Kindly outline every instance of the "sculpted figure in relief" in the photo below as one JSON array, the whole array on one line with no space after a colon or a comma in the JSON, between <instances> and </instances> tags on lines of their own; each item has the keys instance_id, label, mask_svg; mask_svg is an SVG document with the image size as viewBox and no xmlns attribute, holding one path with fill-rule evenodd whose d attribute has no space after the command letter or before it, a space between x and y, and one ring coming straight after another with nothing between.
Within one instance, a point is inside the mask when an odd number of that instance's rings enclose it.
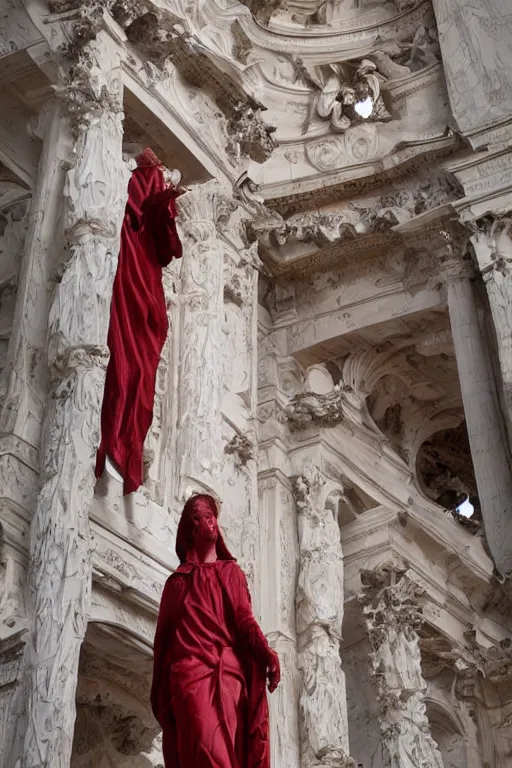
<instances>
[{"instance_id":1,"label":"sculpted figure in relief","mask_svg":"<svg viewBox=\"0 0 512 768\"><path fill-rule=\"evenodd\" d=\"M296 599L296 614L298 641L298 663L302 676L302 693L300 699L300 713L302 721L301 744L303 766L335 766L339 768L351 766L352 762L347 755L348 749L347 736L348 728L345 698L345 684L339 651L343 611L343 564L339 529L333 513L322 502L322 488L325 482L316 467L307 465L295 484L295 496L297 505L300 560Z\"/></svg>"},{"instance_id":2,"label":"sculpted figure in relief","mask_svg":"<svg viewBox=\"0 0 512 768\"><path fill-rule=\"evenodd\" d=\"M382 100L381 85L386 79L377 69L377 65L369 59L362 59L353 74L351 64L347 63L322 66L309 66L299 59L295 59L296 78L301 78L315 89L308 116L304 125L303 134L307 133L315 115L324 120L329 120L333 133L343 133L354 124L367 120L376 121L386 121L392 119ZM357 105L369 101L371 110L365 119L357 109Z\"/></svg>"}]
</instances>

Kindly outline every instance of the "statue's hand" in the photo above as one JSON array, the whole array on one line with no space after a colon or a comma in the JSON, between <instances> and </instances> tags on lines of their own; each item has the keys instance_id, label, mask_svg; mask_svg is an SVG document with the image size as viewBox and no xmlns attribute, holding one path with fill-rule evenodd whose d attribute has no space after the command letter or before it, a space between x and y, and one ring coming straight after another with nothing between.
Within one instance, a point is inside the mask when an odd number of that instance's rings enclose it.
<instances>
[{"instance_id":1,"label":"statue's hand","mask_svg":"<svg viewBox=\"0 0 512 768\"><path fill-rule=\"evenodd\" d=\"M268 680L268 689L270 693L274 692L278 686L280 681L280 664L278 655L273 650L269 649L269 656L266 669L266 676Z\"/></svg>"}]
</instances>

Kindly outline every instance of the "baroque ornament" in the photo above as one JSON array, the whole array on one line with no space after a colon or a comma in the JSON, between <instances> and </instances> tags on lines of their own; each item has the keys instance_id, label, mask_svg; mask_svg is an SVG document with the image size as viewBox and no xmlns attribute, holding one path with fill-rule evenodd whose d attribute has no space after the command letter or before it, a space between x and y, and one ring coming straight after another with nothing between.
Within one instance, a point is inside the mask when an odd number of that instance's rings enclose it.
<instances>
[{"instance_id":1,"label":"baroque ornament","mask_svg":"<svg viewBox=\"0 0 512 768\"><path fill-rule=\"evenodd\" d=\"M311 425L316 425L320 427L334 427L344 419L344 405L347 388L341 385L336 385L331 393L325 394L319 394L311 392L300 393L296 395L287 406L285 411L292 431L306 428Z\"/></svg>"},{"instance_id":2,"label":"baroque ornament","mask_svg":"<svg viewBox=\"0 0 512 768\"><path fill-rule=\"evenodd\" d=\"M306 463L300 476L295 479L294 494L296 503L300 561L296 595L296 617L298 652L298 664L302 678L302 689L300 697L301 739L301 761L303 768L355 768L355 762L348 756L347 717L345 691L345 677L342 669L339 648L343 615L343 557L337 520L325 496L326 480L318 468L310 463ZM335 495L342 494L342 489L336 489Z\"/></svg>"},{"instance_id":3,"label":"baroque ornament","mask_svg":"<svg viewBox=\"0 0 512 768\"><path fill-rule=\"evenodd\" d=\"M406 569L394 563L387 563L372 571L361 569L360 574L363 590L359 597L366 621L371 647L371 671L377 690L380 713L381 738L385 757L385 768L443 768L443 761L437 745L431 735L425 704L426 683L422 674L418 629L422 626L423 618L419 600L422 593L407 576Z\"/></svg>"},{"instance_id":4,"label":"baroque ornament","mask_svg":"<svg viewBox=\"0 0 512 768\"><path fill-rule=\"evenodd\" d=\"M257 107L253 108L249 104L239 103L234 109L232 114L227 123L227 132L230 140L226 148L227 152L238 162L241 156L247 156L256 162L261 163L269 158L277 145L273 136L276 128L268 125L261 119L261 109Z\"/></svg>"},{"instance_id":5,"label":"baroque ornament","mask_svg":"<svg viewBox=\"0 0 512 768\"><path fill-rule=\"evenodd\" d=\"M350 127L365 120L379 122L392 120L383 102L381 88L386 79L378 70L377 64L370 59L362 59L358 64L354 75L348 63L332 64L324 66L308 66L299 57L294 62L296 78L301 79L315 89L308 116L303 129L303 135L308 132L315 114L323 120L329 121L332 132L343 133ZM369 113L363 118L361 109L358 105L368 104Z\"/></svg>"}]
</instances>

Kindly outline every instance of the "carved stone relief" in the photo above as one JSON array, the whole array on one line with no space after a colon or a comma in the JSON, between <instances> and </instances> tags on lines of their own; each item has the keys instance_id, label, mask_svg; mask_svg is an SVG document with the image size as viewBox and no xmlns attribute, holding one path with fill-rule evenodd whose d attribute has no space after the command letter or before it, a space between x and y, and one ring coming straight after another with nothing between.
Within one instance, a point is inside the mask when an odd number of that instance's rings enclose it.
<instances>
[{"instance_id":1,"label":"carved stone relief","mask_svg":"<svg viewBox=\"0 0 512 768\"><path fill-rule=\"evenodd\" d=\"M292 431L306 428L311 425L318 427L333 427L344 419L345 392L343 385L335 385L330 393L324 394L319 394L312 392L306 392L295 395L286 408L286 412Z\"/></svg>"},{"instance_id":2,"label":"carved stone relief","mask_svg":"<svg viewBox=\"0 0 512 768\"><path fill-rule=\"evenodd\" d=\"M304 134L308 132L313 114L317 115L320 119L329 121L331 131L335 133L343 133L351 126L364 121L356 109L356 104L364 102L369 99L371 108L367 120L378 121L391 121L391 116L385 107L380 88L387 78L378 71L377 64L369 58L364 58L357 64L354 75L346 64L332 64L327 67L308 67L300 58L295 61L296 77L313 86L317 92L313 98L310 109L310 114L303 130Z\"/></svg>"},{"instance_id":3,"label":"carved stone relief","mask_svg":"<svg viewBox=\"0 0 512 768\"><path fill-rule=\"evenodd\" d=\"M511 83L512 59L511 22L506 3L501 0L454 0L433 0L439 34L439 39L453 113L461 132L470 132L509 117L512 110L512 88Z\"/></svg>"},{"instance_id":4,"label":"carved stone relief","mask_svg":"<svg viewBox=\"0 0 512 768\"><path fill-rule=\"evenodd\" d=\"M93 468L108 348L106 344L109 306L128 180L121 157L122 129L122 96L119 61L104 39L99 39L84 52L60 94L68 107L74 139L75 158L66 180L64 226L68 249L60 264L50 309L48 336L48 362L51 372L51 385L42 440L41 486L31 532L29 579L32 609L38 621L27 647L27 693L30 712L23 747L26 768L48 762L61 766L69 765L73 735L74 700L80 645L85 633L90 593L91 566L88 515L94 484Z\"/></svg>"},{"instance_id":5,"label":"carved stone relief","mask_svg":"<svg viewBox=\"0 0 512 768\"><path fill-rule=\"evenodd\" d=\"M235 160L239 161L241 156L246 156L261 163L268 159L277 145L273 137L275 127L266 125L261 117L261 110L242 103L235 107L233 114L227 121L227 131L229 138L229 143L226 149L228 153L234 156Z\"/></svg>"},{"instance_id":6,"label":"carved stone relief","mask_svg":"<svg viewBox=\"0 0 512 768\"><path fill-rule=\"evenodd\" d=\"M180 225L185 253L181 273L182 295L180 309L180 370L178 388L178 413L176 454L178 461L175 478L176 490L180 504L189 494L188 487L198 483L200 487L213 489L215 477L221 465L221 447L220 443L222 386L221 369L217 362L221 359L223 308L223 271L222 248L215 227L217 201L221 190L217 184L208 184L193 188L179 199ZM204 383L209 382L208 390Z\"/></svg>"},{"instance_id":7,"label":"carved stone relief","mask_svg":"<svg viewBox=\"0 0 512 768\"><path fill-rule=\"evenodd\" d=\"M355 765L348 755L347 721L344 674L342 670L339 648L343 615L343 557L336 515L330 504L329 487L318 468L311 464L306 464L301 475L296 479L294 489L298 520L300 566L297 584L296 608L298 663L302 676L302 690L300 700L300 722L301 758L303 766L337 766L344 768ZM333 503L343 489L333 489ZM324 717L328 710L329 718Z\"/></svg>"},{"instance_id":8,"label":"carved stone relief","mask_svg":"<svg viewBox=\"0 0 512 768\"><path fill-rule=\"evenodd\" d=\"M31 136L47 136L36 208L26 216L19 201L30 187L0 169L0 431L17 437L2 438L0 478L21 510L16 557L2 555L0 566L0 715L10 735L27 699L31 714L22 767L162 766L161 745L147 708L148 668L136 671L141 654L149 663L156 602L172 558L177 512L193 489L216 494L227 539L247 574L256 613L264 615L270 643L280 652L284 682L271 701L273 762L277 768L350 766L344 674L339 651L344 607L343 556L339 534L378 516L383 497L392 505L393 534L417 535L401 507L425 503L425 524L436 521L434 501L449 508L475 486L466 446L460 438L463 415L440 265L428 235L464 205L464 190L442 164L459 147L462 164L471 160L447 129L449 116L436 29L429 2L360 0L208 0L157 4L151 0L51 0L26 6L38 24L28 52L7 50L0 97L15 91L26 115L36 114L52 83L65 119L31 120ZM157 376L154 419L145 448L145 486L136 498L121 502L113 476L98 482L92 505L92 469L105 364L108 312L127 177L120 146L147 139L181 162L176 146L200 147L193 179L222 179L192 188L179 202L184 259L163 274L171 328ZM374 749L380 722L384 757L395 768L442 765L428 719L455 768L463 768L459 739L440 730L433 701L448 690L438 675L428 679L414 590L399 568L374 575L363 591L380 712L351 709L372 749L351 750L365 768L381 768ZM445 20L442 0L434 0L454 117L462 130L478 130L488 118L501 120L507 108L507 16L501 0L455 4ZM508 649L498 646L455 674L461 732L483 742L481 762L509 768L511 745ZM507 216L474 224L472 243L491 305L506 404L508 381L510 226ZM450 579L479 565L474 583L457 603L458 621L477 616L488 635L500 634L511 604L506 585L481 585L492 571L477 537L469 540L465 566L452 564L461 531L440 516L439 560L451 562ZM76 667L89 613L97 621L134 631L138 650L121 665L99 653L89 626L79 673ZM39 466L37 451L43 411L42 466L32 542L28 605L22 596L25 533ZM288 470L302 447L318 438L332 451L319 468L305 464L294 485L296 513ZM31 233L23 258L28 274L16 276L26 221ZM26 721L20 716L17 743L6 765L16 765ZM129 117L122 136L121 58ZM346 478L356 449L366 452L364 461ZM260 339L256 340L257 281L261 296ZM27 614L37 615L33 636L24 633ZM73 734L73 703L78 679L78 721ZM11 320L17 282L24 297ZM23 701L19 694L25 661L29 667ZM118 648L132 649L131 639L117 635ZM480 43L466 37L468 27L481 31ZM421 477L423 500L415 489L414 471ZM372 102L366 118L354 108ZM133 104L146 100L143 119ZM463 523L480 535L478 520ZM43 371L52 374L48 398ZM347 562L359 569L347 547Z\"/></svg>"},{"instance_id":9,"label":"carved stone relief","mask_svg":"<svg viewBox=\"0 0 512 768\"><path fill-rule=\"evenodd\" d=\"M441 755L431 735L425 704L426 683L422 675L418 630L422 622L421 609L418 602L419 590L407 577L404 570L393 564L380 566L376 571L360 571L363 590L360 596L371 646L370 659L379 702L382 745L385 753L385 765L391 768L415 768L420 765L444 768Z\"/></svg>"}]
</instances>

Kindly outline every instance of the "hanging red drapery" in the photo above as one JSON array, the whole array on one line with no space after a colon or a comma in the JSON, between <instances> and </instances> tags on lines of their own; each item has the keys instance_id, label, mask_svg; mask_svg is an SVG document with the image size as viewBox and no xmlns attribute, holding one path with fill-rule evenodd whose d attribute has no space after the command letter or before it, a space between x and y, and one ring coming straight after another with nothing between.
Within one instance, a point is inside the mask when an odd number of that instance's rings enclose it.
<instances>
[{"instance_id":1,"label":"hanging red drapery","mask_svg":"<svg viewBox=\"0 0 512 768\"><path fill-rule=\"evenodd\" d=\"M108 338L110 358L107 370L101 418L101 443L97 455L96 476L100 477L104 470L107 455L124 479L123 491L125 495L136 490L142 484L143 460L143 445L152 421L156 374L160 356L168 332L168 322L162 282L162 268L168 265L172 259L181 257L182 249L175 222L176 212L176 198L180 192L165 182L161 163L150 149L146 149L139 156L128 187L128 198L121 234L121 244L118 264L113 290Z\"/></svg>"}]
</instances>

